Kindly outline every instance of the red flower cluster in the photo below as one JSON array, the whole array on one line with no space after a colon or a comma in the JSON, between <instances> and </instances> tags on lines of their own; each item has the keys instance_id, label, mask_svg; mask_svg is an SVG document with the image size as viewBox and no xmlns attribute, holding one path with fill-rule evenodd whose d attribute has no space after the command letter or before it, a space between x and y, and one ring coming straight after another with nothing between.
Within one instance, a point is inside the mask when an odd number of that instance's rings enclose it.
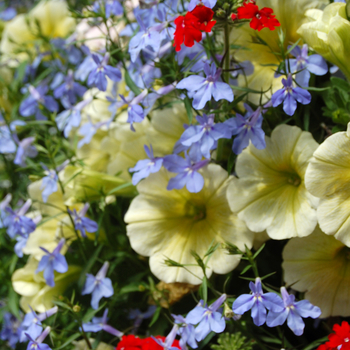
<instances>
[{"instance_id":1,"label":"red flower cluster","mask_svg":"<svg viewBox=\"0 0 350 350\"><path fill-rule=\"evenodd\" d=\"M202 32L204 31L209 33L212 29L216 22L212 20L214 13L211 9L203 5L197 5L193 10L189 12L184 16L180 16L174 20L176 28L174 35L174 45L176 51L180 51L183 42L186 47L191 47L194 45L194 41L199 42L202 38Z\"/></svg>"},{"instance_id":2,"label":"red flower cluster","mask_svg":"<svg viewBox=\"0 0 350 350\"><path fill-rule=\"evenodd\" d=\"M116 348L116 350L163 350L163 348L158 344L150 337L142 339L137 337L133 335L124 335L121 340L118 344ZM172 346L180 349L179 341L175 339L172 345ZM165 341L165 337L161 336L156 336L156 338Z\"/></svg>"},{"instance_id":3,"label":"red flower cluster","mask_svg":"<svg viewBox=\"0 0 350 350\"><path fill-rule=\"evenodd\" d=\"M320 345L317 349L318 350L335 350L339 349L344 350L350 350L350 326L347 322L343 321L341 325L336 324L333 326L333 330L335 333L328 335L329 341L324 344Z\"/></svg>"},{"instance_id":4,"label":"red flower cluster","mask_svg":"<svg viewBox=\"0 0 350 350\"><path fill-rule=\"evenodd\" d=\"M231 17L233 20L237 19L251 19L250 26L252 29L260 31L261 29L266 28L273 30L280 25L279 21L274 17L276 17L273 13L273 9L265 7L260 10L254 1L244 2L243 6L237 9L237 15L233 13Z\"/></svg>"}]
</instances>

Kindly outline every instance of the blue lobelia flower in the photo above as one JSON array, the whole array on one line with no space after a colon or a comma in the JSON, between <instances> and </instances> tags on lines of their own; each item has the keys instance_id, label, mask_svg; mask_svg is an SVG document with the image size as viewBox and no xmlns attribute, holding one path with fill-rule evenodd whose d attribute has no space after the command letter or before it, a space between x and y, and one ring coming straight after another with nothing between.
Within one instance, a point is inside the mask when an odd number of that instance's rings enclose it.
<instances>
[{"instance_id":1,"label":"blue lobelia flower","mask_svg":"<svg viewBox=\"0 0 350 350\"><path fill-rule=\"evenodd\" d=\"M114 294L114 290L110 278L106 278L106 274L109 266L109 262L105 262L97 274L96 277L91 274L87 274L86 282L82 291L82 295L92 294L91 305L93 309L98 309L99 302L102 297L110 297Z\"/></svg>"},{"instance_id":2,"label":"blue lobelia flower","mask_svg":"<svg viewBox=\"0 0 350 350\"><path fill-rule=\"evenodd\" d=\"M189 91L189 96L194 98L193 101L193 107L196 109L202 109L208 101L210 101L213 96L216 102L217 101L224 99L230 102L232 102L234 98L233 92L230 86L225 83L220 81L221 69L216 67L214 63L210 66L206 63L204 67L204 71L206 75L206 79L200 76L194 75L185 78L178 83L176 87L179 89L185 89Z\"/></svg>"},{"instance_id":3,"label":"blue lobelia flower","mask_svg":"<svg viewBox=\"0 0 350 350\"><path fill-rule=\"evenodd\" d=\"M54 270L60 273L64 273L68 271L68 265L66 260L64 256L60 252L62 248L65 243L65 239L62 238L56 248L51 253L44 248L40 247L46 254L41 259L35 272L36 273L43 271L43 275L48 286L52 287L55 285L54 278Z\"/></svg>"},{"instance_id":4,"label":"blue lobelia flower","mask_svg":"<svg viewBox=\"0 0 350 350\"><path fill-rule=\"evenodd\" d=\"M175 154L166 156L164 157L163 164L166 169L171 172L177 173L179 174L170 179L167 188L168 190L177 189L182 189L186 185L187 190L192 193L198 193L203 188L204 184L204 179L202 175L198 171L198 170L208 164L209 160L204 160L198 161L185 153L185 159Z\"/></svg>"},{"instance_id":5,"label":"blue lobelia flower","mask_svg":"<svg viewBox=\"0 0 350 350\"><path fill-rule=\"evenodd\" d=\"M147 145L143 145L146 153L149 158L143 160L139 160L135 166L135 167L129 169L130 172L134 172L133 176L132 177L132 183L133 185L137 185L140 180L145 178L149 176L150 173L155 173L159 171L163 163L163 158L154 157L153 153L153 149L151 145L150 144L150 149Z\"/></svg>"},{"instance_id":6,"label":"blue lobelia flower","mask_svg":"<svg viewBox=\"0 0 350 350\"><path fill-rule=\"evenodd\" d=\"M40 85L36 88L30 84L28 90L30 94L20 105L19 110L20 114L24 117L28 117L34 115L37 120L44 120L48 119L41 113L41 107L44 107L51 112L58 112L58 104L52 96L45 96L49 88L45 85Z\"/></svg>"},{"instance_id":7,"label":"blue lobelia flower","mask_svg":"<svg viewBox=\"0 0 350 350\"><path fill-rule=\"evenodd\" d=\"M8 312L7 312L3 315L2 328L0 334L0 339L5 341L6 340L7 340L10 347L14 349L19 340L19 336L21 331L20 325L22 321L15 316Z\"/></svg>"},{"instance_id":8,"label":"blue lobelia flower","mask_svg":"<svg viewBox=\"0 0 350 350\"><path fill-rule=\"evenodd\" d=\"M290 66L291 73L298 72L295 76L295 80L300 86L304 87L308 87L311 74L310 73L317 75L325 75L328 71L328 66L324 58L317 54L312 55L308 56L308 45L304 44L301 49L299 46L294 47L290 53L297 58L293 59L289 59L289 67L286 61L287 72Z\"/></svg>"},{"instance_id":9,"label":"blue lobelia flower","mask_svg":"<svg viewBox=\"0 0 350 350\"><path fill-rule=\"evenodd\" d=\"M12 194L10 193L5 196L5 197L0 203L0 228L1 228L5 227L4 222L5 218L10 214L6 211L6 207L8 207L12 199Z\"/></svg>"},{"instance_id":10,"label":"blue lobelia flower","mask_svg":"<svg viewBox=\"0 0 350 350\"><path fill-rule=\"evenodd\" d=\"M119 2L118 0L97 0L93 5L93 12L98 13L101 11L101 3L104 3L105 14L106 18L110 18L112 14L113 15L115 16L122 15L123 13L123 7Z\"/></svg>"},{"instance_id":11,"label":"blue lobelia flower","mask_svg":"<svg viewBox=\"0 0 350 350\"><path fill-rule=\"evenodd\" d=\"M17 14L17 13L16 9L12 7L8 7L8 8L1 11L0 12L0 20L5 21L9 21L14 18Z\"/></svg>"},{"instance_id":12,"label":"blue lobelia flower","mask_svg":"<svg viewBox=\"0 0 350 350\"><path fill-rule=\"evenodd\" d=\"M299 87L295 87L293 83L292 76L293 75L289 74L287 79L282 79L283 88L277 91L272 95L271 100L273 107L277 107L279 105L283 102L283 110L287 115L292 116L297 108L297 101L305 105L311 103L311 95L308 91L303 89Z\"/></svg>"},{"instance_id":13,"label":"blue lobelia flower","mask_svg":"<svg viewBox=\"0 0 350 350\"><path fill-rule=\"evenodd\" d=\"M261 282L260 278L256 278L255 283L250 282L249 287L253 294L244 294L239 296L234 302L232 306L232 309L235 314L241 315L251 309L251 314L253 321L255 325L260 326L264 324L266 320L266 309L278 312L283 311L283 307L284 308L282 299L278 295L274 293L263 293Z\"/></svg>"},{"instance_id":14,"label":"blue lobelia flower","mask_svg":"<svg viewBox=\"0 0 350 350\"><path fill-rule=\"evenodd\" d=\"M195 331L195 337L197 341L202 341L212 330L216 333L220 333L224 331L226 324L225 319L220 312L217 311L221 306L226 299L226 294L222 294L214 303L209 306L204 306L203 300L201 300L199 305L189 312L186 318L186 322L194 325L198 324Z\"/></svg>"},{"instance_id":15,"label":"blue lobelia flower","mask_svg":"<svg viewBox=\"0 0 350 350\"><path fill-rule=\"evenodd\" d=\"M87 89L83 86L78 83L75 82L74 79L73 71L69 69L67 77L64 78L64 82L54 89L54 97L57 98L61 99L62 103L65 108L69 108L71 106L76 104L78 98L83 96Z\"/></svg>"},{"instance_id":16,"label":"blue lobelia flower","mask_svg":"<svg viewBox=\"0 0 350 350\"><path fill-rule=\"evenodd\" d=\"M140 326L141 325L143 320L149 318L154 315L155 311L156 311L157 307L156 305L150 305L146 311L144 312L142 312L138 309L131 309L127 319L134 320L133 325L132 334L137 334L137 331Z\"/></svg>"},{"instance_id":17,"label":"blue lobelia flower","mask_svg":"<svg viewBox=\"0 0 350 350\"><path fill-rule=\"evenodd\" d=\"M3 154L10 154L16 152L16 144L14 140L11 132L7 125L1 125L0 128L0 153Z\"/></svg>"},{"instance_id":18,"label":"blue lobelia flower","mask_svg":"<svg viewBox=\"0 0 350 350\"><path fill-rule=\"evenodd\" d=\"M89 74L88 78L88 82L87 82L89 86L95 86L101 91L106 91L107 87L107 81L106 76L108 76L112 81L117 82L121 80L122 76L120 71L118 68L107 65L110 56L109 53L106 53L102 60L97 54L92 54L92 57L96 65L96 67Z\"/></svg>"},{"instance_id":19,"label":"blue lobelia flower","mask_svg":"<svg viewBox=\"0 0 350 350\"><path fill-rule=\"evenodd\" d=\"M123 333L118 330L107 324L108 318L107 319L108 309L105 309L104 314L103 312L103 317L99 318L98 317L94 317L91 322L87 323L83 323L82 327L85 333L86 332L98 332L102 330L103 330L115 336L119 337L119 338L123 336Z\"/></svg>"},{"instance_id":20,"label":"blue lobelia flower","mask_svg":"<svg viewBox=\"0 0 350 350\"><path fill-rule=\"evenodd\" d=\"M47 202L49 196L53 193L58 191L58 177L56 171L52 170L49 170L46 165L42 164L42 167L46 170L47 174L48 175L42 178L42 183L40 187L41 191L42 189L42 198L45 203Z\"/></svg>"},{"instance_id":21,"label":"blue lobelia flower","mask_svg":"<svg viewBox=\"0 0 350 350\"><path fill-rule=\"evenodd\" d=\"M27 313L24 318L24 319L21 324L21 327L20 342L24 342L28 341L28 339L25 333L29 334L30 335L32 339L36 339L42 332L42 326L41 322L48 318L49 317L57 313L58 309L58 307L56 306L44 312L37 315L33 309L31 308L31 312Z\"/></svg>"},{"instance_id":22,"label":"blue lobelia flower","mask_svg":"<svg viewBox=\"0 0 350 350\"><path fill-rule=\"evenodd\" d=\"M203 157L210 159L210 151L216 148L217 142L215 142L221 138L231 138L231 133L229 128L225 124L221 123L214 124L214 114L209 115L203 114L203 116L197 116L196 119L200 125L192 125L187 128L181 136L175 147L174 153L180 153L176 151L180 143L182 145L187 149L196 143L196 149L200 150L198 155L196 155L196 159L199 160ZM178 151L184 151L182 149Z\"/></svg>"},{"instance_id":23,"label":"blue lobelia flower","mask_svg":"<svg viewBox=\"0 0 350 350\"><path fill-rule=\"evenodd\" d=\"M180 345L182 350L187 350L187 348L186 344L187 344L193 349L194 349L198 347L195 336L195 329L193 325L187 322L185 318L181 315L173 315L172 313L172 317L175 319L175 323L179 325L178 333L181 337L180 341L179 342Z\"/></svg>"},{"instance_id":24,"label":"blue lobelia flower","mask_svg":"<svg viewBox=\"0 0 350 350\"><path fill-rule=\"evenodd\" d=\"M268 314L266 324L270 327L275 327L283 324L287 319L287 324L290 329L298 336L302 335L305 326L304 322L302 318L310 317L314 319L318 318L321 314L320 308L311 304L308 300L303 300L295 303L295 295L289 295L285 287L281 287L281 292L284 304L284 308L280 311L275 311L271 310Z\"/></svg>"},{"instance_id":25,"label":"blue lobelia flower","mask_svg":"<svg viewBox=\"0 0 350 350\"><path fill-rule=\"evenodd\" d=\"M123 101L119 103L120 106L124 104L125 104L129 107L127 107L128 115L127 122L130 123L130 129L135 132L135 128L133 127L133 123L140 123L144 120L145 114L144 109L138 104L146 97L148 93L147 89L145 89L137 96L135 98L133 93L129 93L128 99L126 99L123 95L119 95L122 100Z\"/></svg>"},{"instance_id":26,"label":"blue lobelia flower","mask_svg":"<svg viewBox=\"0 0 350 350\"><path fill-rule=\"evenodd\" d=\"M18 165L23 167L26 166L25 158L27 157L32 158L36 157L38 153L37 149L32 144L36 138L32 137L27 137L29 138L25 138L19 142L15 159L14 160L14 164Z\"/></svg>"},{"instance_id":27,"label":"blue lobelia flower","mask_svg":"<svg viewBox=\"0 0 350 350\"><path fill-rule=\"evenodd\" d=\"M94 221L88 218L84 217L86 213L89 208L89 203L86 203L82 209L78 212L74 208L73 212L70 210L68 210L70 214L71 214L74 221L75 229L80 232L83 238L86 238L86 231L90 233L95 233L98 229L98 224Z\"/></svg>"},{"instance_id":28,"label":"blue lobelia flower","mask_svg":"<svg viewBox=\"0 0 350 350\"><path fill-rule=\"evenodd\" d=\"M81 120L81 113L82 109L92 101L92 97L89 98L80 102L76 105L72 106L68 109L58 114L55 119L59 130L64 131L64 136L68 138L69 134L73 127L79 127Z\"/></svg>"},{"instance_id":29,"label":"blue lobelia flower","mask_svg":"<svg viewBox=\"0 0 350 350\"><path fill-rule=\"evenodd\" d=\"M232 150L235 154L239 154L248 146L250 141L258 150L266 148L265 133L262 128L262 124L263 120L261 107L254 111L247 105L245 105L247 112L244 117L237 113L235 117L229 119L223 123L231 129L232 135L237 135L234 140Z\"/></svg>"},{"instance_id":30,"label":"blue lobelia flower","mask_svg":"<svg viewBox=\"0 0 350 350\"><path fill-rule=\"evenodd\" d=\"M166 341L164 341L153 336L151 336L154 341L160 346L161 346L163 350L174 350L178 349L177 347L173 346L173 343L176 337L177 332L179 327L177 326L179 325L175 324L170 332L167 336L165 340Z\"/></svg>"},{"instance_id":31,"label":"blue lobelia flower","mask_svg":"<svg viewBox=\"0 0 350 350\"><path fill-rule=\"evenodd\" d=\"M154 28L147 28L140 16L136 15L136 19L140 27L140 31L130 40L129 47L128 51L130 55L131 62L135 62L139 55L141 50L144 50L148 46L152 48L154 52L158 53L161 43L161 36L159 32Z\"/></svg>"},{"instance_id":32,"label":"blue lobelia flower","mask_svg":"<svg viewBox=\"0 0 350 350\"><path fill-rule=\"evenodd\" d=\"M200 4L210 8L213 8L216 4L217 0L191 0L189 5L188 6L188 11L192 11L196 6Z\"/></svg>"},{"instance_id":33,"label":"blue lobelia flower","mask_svg":"<svg viewBox=\"0 0 350 350\"><path fill-rule=\"evenodd\" d=\"M29 340L28 347L27 345L27 350L51 350L51 348L46 344L42 343L46 337L49 333L51 329L49 326L45 328L45 330L35 339L34 339L29 335L31 334L26 333L26 335Z\"/></svg>"},{"instance_id":34,"label":"blue lobelia flower","mask_svg":"<svg viewBox=\"0 0 350 350\"><path fill-rule=\"evenodd\" d=\"M17 235L26 235L32 233L36 229L36 225L32 219L25 216L26 213L29 209L32 203L32 202L29 198L24 204L17 212L13 211L10 207L5 207L8 214L3 221L4 226L7 228L7 233L12 239Z\"/></svg>"}]
</instances>

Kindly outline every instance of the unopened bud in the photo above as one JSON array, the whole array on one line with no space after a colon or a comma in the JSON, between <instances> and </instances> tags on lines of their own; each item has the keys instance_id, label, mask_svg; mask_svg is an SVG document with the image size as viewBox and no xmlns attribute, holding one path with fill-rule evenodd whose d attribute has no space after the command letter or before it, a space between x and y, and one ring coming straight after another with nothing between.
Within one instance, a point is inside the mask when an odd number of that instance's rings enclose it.
<instances>
[{"instance_id":1,"label":"unopened bud","mask_svg":"<svg viewBox=\"0 0 350 350\"><path fill-rule=\"evenodd\" d=\"M146 288L144 287L146 286L141 285L138 286L139 291L143 292L143 290L144 292Z\"/></svg>"},{"instance_id":2,"label":"unopened bud","mask_svg":"<svg viewBox=\"0 0 350 350\"><path fill-rule=\"evenodd\" d=\"M79 305L74 305L73 308L73 312L77 312L76 313L80 312L81 308Z\"/></svg>"},{"instance_id":3,"label":"unopened bud","mask_svg":"<svg viewBox=\"0 0 350 350\"><path fill-rule=\"evenodd\" d=\"M224 308L224 317L227 318L231 318L235 316L233 315L235 315L233 311L225 301Z\"/></svg>"}]
</instances>

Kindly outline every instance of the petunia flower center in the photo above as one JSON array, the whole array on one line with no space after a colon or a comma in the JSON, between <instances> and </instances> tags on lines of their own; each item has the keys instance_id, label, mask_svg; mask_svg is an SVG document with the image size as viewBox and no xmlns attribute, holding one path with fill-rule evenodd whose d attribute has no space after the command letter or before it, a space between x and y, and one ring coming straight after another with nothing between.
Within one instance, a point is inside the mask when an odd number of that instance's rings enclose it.
<instances>
[{"instance_id":1,"label":"petunia flower center","mask_svg":"<svg viewBox=\"0 0 350 350\"><path fill-rule=\"evenodd\" d=\"M293 186L297 187L299 186L301 182L301 178L296 174L290 174L287 180L287 182Z\"/></svg>"},{"instance_id":2,"label":"petunia flower center","mask_svg":"<svg viewBox=\"0 0 350 350\"><path fill-rule=\"evenodd\" d=\"M196 221L198 221L202 220L206 218L206 207L205 205L195 204L189 201L188 201L185 206L185 214L186 216L191 218Z\"/></svg>"}]
</instances>

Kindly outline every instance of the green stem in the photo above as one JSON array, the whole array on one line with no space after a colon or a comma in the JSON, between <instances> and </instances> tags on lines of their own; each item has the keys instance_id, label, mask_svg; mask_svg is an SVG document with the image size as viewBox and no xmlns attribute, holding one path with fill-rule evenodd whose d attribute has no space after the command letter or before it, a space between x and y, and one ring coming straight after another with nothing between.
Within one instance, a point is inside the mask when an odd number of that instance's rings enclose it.
<instances>
[{"instance_id":1,"label":"green stem","mask_svg":"<svg viewBox=\"0 0 350 350\"><path fill-rule=\"evenodd\" d=\"M224 47L225 51L224 68L224 78L225 82L229 84L230 73L229 68L230 70L230 39L229 41L230 35L230 28L228 23L226 23L224 29Z\"/></svg>"}]
</instances>

